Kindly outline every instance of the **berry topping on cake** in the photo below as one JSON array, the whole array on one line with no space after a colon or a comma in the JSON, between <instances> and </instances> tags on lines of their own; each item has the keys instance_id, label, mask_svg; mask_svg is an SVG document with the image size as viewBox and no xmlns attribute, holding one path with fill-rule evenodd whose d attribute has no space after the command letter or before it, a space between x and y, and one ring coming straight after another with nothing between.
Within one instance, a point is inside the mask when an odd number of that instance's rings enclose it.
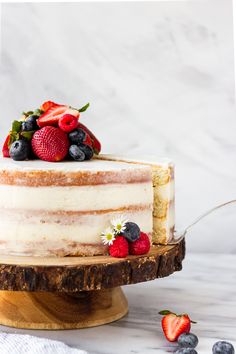
<instances>
[{"instance_id":1,"label":"berry topping on cake","mask_svg":"<svg viewBox=\"0 0 236 354\"><path fill-rule=\"evenodd\" d=\"M148 253L150 249L150 245L151 246L149 237L146 233L142 232L140 232L140 236L136 241L132 242L130 242L129 247L129 253L132 255L142 255Z\"/></svg>"},{"instance_id":2,"label":"berry topping on cake","mask_svg":"<svg viewBox=\"0 0 236 354\"><path fill-rule=\"evenodd\" d=\"M30 152L30 145L28 141L23 139L15 141L11 144L11 145L9 153L11 158L14 160L19 161L25 160L29 158Z\"/></svg>"},{"instance_id":3,"label":"berry topping on cake","mask_svg":"<svg viewBox=\"0 0 236 354\"><path fill-rule=\"evenodd\" d=\"M113 242L112 245L109 246L109 254L113 257L120 258L126 258L129 252L129 248L128 241L122 236L117 236Z\"/></svg>"},{"instance_id":4,"label":"berry topping on cake","mask_svg":"<svg viewBox=\"0 0 236 354\"><path fill-rule=\"evenodd\" d=\"M63 160L68 153L69 147L69 141L67 136L61 129L54 127L50 126L46 126L39 130L34 133L31 143L34 154L42 160L51 162L55 162Z\"/></svg>"},{"instance_id":5,"label":"berry topping on cake","mask_svg":"<svg viewBox=\"0 0 236 354\"><path fill-rule=\"evenodd\" d=\"M78 126L78 122L79 116L77 116L77 117L71 114L65 114L59 119L58 124L60 129L68 133L72 131Z\"/></svg>"},{"instance_id":6,"label":"berry topping on cake","mask_svg":"<svg viewBox=\"0 0 236 354\"><path fill-rule=\"evenodd\" d=\"M192 321L191 320L187 314L184 314L178 315L169 311L170 310L163 310L158 313L165 316L162 319L162 326L164 334L168 341L173 342L177 341L177 340L182 333L189 333L191 328L191 323L197 323Z\"/></svg>"},{"instance_id":7,"label":"berry topping on cake","mask_svg":"<svg viewBox=\"0 0 236 354\"><path fill-rule=\"evenodd\" d=\"M178 338L178 343L180 347L187 348L195 348L198 344L198 338L195 334L191 333L182 333Z\"/></svg>"},{"instance_id":8,"label":"berry topping on cake","mask_svg":"<svg viewBox=\"0 0 236 354\"><path fill-rule=\"evenodd\" d=\"M56 106L52 106L45 111L39 118L37 124L38 122L39 127L50 126L58 126L59 119L63 116L63 115L68 114L72 115L78 118L79 118L79 114L80 114L78 110L73 109L66 105L58 105Z\"/></svg>"},{"instance_id":9,"label":"berry topping on cake","mask_svg":"<svg viewBox=\"0 0 236 354\"><path fill-rule=\"evenodd\" d=\"M70 146L69 151L69 155L76 161L84 161L85 159L85 153L80 149L78 145L77 145L74 144Z\"/></svg>"},{"instance_id":10,"label":"berry topping on cake","mask_svg":"<svg viewBox=\"0 0 236 354\"><path fill-rule=\"evenodd\" d=\"M11 145L16 141L23 140L32 141L29 145L29 153L24 155L27 160L34 155L43 160L53 162L72 157L76 161L90 160L94 154L98 154L101 149L101 145L98 140L91 131L86 128L82 123L79 123L80 113L86 111L89 106L89 103L78 109L72 107L68 105L58 104L52 101L46 101L41 105L39 109L23 112L19 121L14 121L10 132L5 140L2 151L4 157L11 157L9 152ZM14 152L16 147L22 143L14 145ZM57 130L49 129L51 127ZM48 128L43 131L42 128ZM70 150L68 145L71 145Z\"/></svg>"},{"instance_id":11,"label":"berry topping on cake","mask_svg":"<svg viewBox=\"0 0 236 354\"><path fill-rule=\"evenodd\" d=\"M10 135L9 133L8 136L7 136L3 145L2 151L3 157L10 157L9 151Z\"/></svg>"},{"instance_id":12,"label":"berry topping on cake","mask_svg":"<svg viewBox=\"0 0 236 354\"><path fill-rule=\"evenodd\" d=\"M133 242L139 239L140 235L140 229L138 225L136 223L132 222L127 222L125 225L125 229L122 234L129 242Z\"/></svg>"},{"instance_id":13,"label":"berry topping on cake","mask_svg":"<svg viewBox=\"0 0 236 354\"><path fill-rule=\"evenodd\" d=\"M44 112L48 110L49 108L59 106L63 106L61 105L51 101L47 101L45 102L40 106L40 110L42 110Z\"/></svg>"},{"instance_id":14,"label":"berry topping on cake","mask_svg":"<svg viewBox=\"0 0 236 354\"><path fill-rule=\"evenodd\" d=\"M94 152L94 153L98 155L100 153L101 149L101 145L99 141L96 137L85 125L80 122L79 121L78 127L83 129L90 137L92 141L92 145Z\"/></svg>"},{"instance_id":15,"label":"berry topping on cake","mask_svg":"<svg viewBox=\"0 0 236 354\"><path fill-rule=\"evenodd\" d=\"M84 144L80 144L78 145L81 151L82 150L84 152L85 156L85 160L89 160L92 159L94 153L92 147L90 145Z\"/></svg>"}]
</instances>

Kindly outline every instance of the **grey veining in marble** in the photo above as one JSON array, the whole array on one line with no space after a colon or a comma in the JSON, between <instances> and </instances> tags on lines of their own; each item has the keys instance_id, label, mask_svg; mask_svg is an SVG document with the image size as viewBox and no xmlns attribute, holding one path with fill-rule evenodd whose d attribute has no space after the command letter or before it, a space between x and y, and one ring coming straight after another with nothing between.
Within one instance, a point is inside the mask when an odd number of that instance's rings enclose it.
<instances>
[{"instance_id":1,"label":"grey veining in marble","mask_svg":"<svg viewBox=\"0 0 236 354\"><path fill-rule=\"evenodd\" d=\"M204 1L83 3L39 3L3 4L1 24L2 38L1 60L0 131L6 131L11 120L18 117L20 111L39 105L41 101L49 98L61 102L69 102L73 107L91 101L91 108L82 118L98 135L103 143L103 152L132 153L153 153L171 156L176 163L176 187L177 225L183 227L199 214L216 204L236 197L236 141L235 136L236 126L234 98L232 0L206 0ZM236 227L235 208L231 207L223 220L221 213L193 230L189 242L189 249L194 252L225 252L236 253L235 233Z\"/></svg>"},{"instance_id":2,"label":"grey veining in marble","mask_svg":"<svg viewBox=\"0 0 236 354\"><path fill-rule=\"evenodd\" d=\"M198 335L199 339L198 354L210 354L212 346L217 340L227 340L233 343L236 350L236 255L204 254L189 254L185 258L183 270L167 278L161 279L146 283L124 287L129 303L129 314L121 320L109 325L88 329L68 331L30 331L30 334L38 336L61 340L72 346L87 350L92 354L130 354L134 353L141 354L162 354L174 351L175 345L167 342L163 336L160 323L161 319L157 312L163 309L169 309L179 313L188 312L192 319L198 322L192 327L192 331ZM29 333L25 330L16 330L1 326L1 330L20 333Z\"/></svg>"}]
</instances>

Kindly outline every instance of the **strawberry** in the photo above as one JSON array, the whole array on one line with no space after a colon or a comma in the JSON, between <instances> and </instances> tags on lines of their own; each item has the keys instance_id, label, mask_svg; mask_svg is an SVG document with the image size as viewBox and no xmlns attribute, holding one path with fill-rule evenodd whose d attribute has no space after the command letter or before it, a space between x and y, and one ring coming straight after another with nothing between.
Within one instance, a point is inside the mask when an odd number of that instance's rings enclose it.
<instances>
[{"instance_id":1,"label":"strawberry","mask_svg":"<svg viewBox=\"0 0 236 354\"><path fill-rule=\"evenodd\" d=\"M73 109L66 105L55 105L57 106L52 106L47 109L39 118L37 122L38 126L41 127L46 126L50 126L52 125L57 127L59 119L65 114L70 114L78 118L79 116L79 111L75 109Z\"/></svg>"},{"instance_id":2,"label":"strawberry","mask_svg":"<svg viewBox=\"0 0 236 354\"><path fill-rule=\"evenodd\" d=\"M101 150L101 145L99 141L93 133L83 124L79 122L78 124L78 128L82 128L87 134L89 134L90 137L92 141L92 146L95 153L95 154L99 154Z\"/></svg>"},{"instance_id":3,"label":"strawberry","mask_svg":"<svg viewBox=\"0 0 236 354\"><path fill-rule=\"evenodd\" d=\"M117 236L113 242L112 245L109 246L109 252L110 256L118 258L125 258L128 254L129 250L128 241L122 236Z\"/></svg>"},{"instance_id":4,"label":"strawberry","mask_svg":"<svg viewBox=\"0 0 236 354\"><path fill-rule=\"evenodd\" d=\"M140 236L136 241L132 242L129 243L129 253L132 255L142 255L148 253L150 249L150 240L147 234L143 232L140 232Z\"/></svg>"},{"instance_id":5,"label":"strawberry","mask_svg":"<svg viewBox=\"0 0 236 354\"><path fill-rule=\"evenodd\" d=\"M40 110L44 111L44 112L50 108L53 107L60 106L62 106L58 104L51 101L47 101L45 102L40 106Z\"/></svg>"},{"instance_id":6,"label":"strawberry","mask_svg":"<svg viewBox=\"0 0 236 354\"><path fill-rule=\"evenodd\" d=\"M77 128L78 124L79 115L78 117L73 116L75 115L68 114L64 114L60 119L59 117L58 125L60 129L68 133Z\"/></svg>"},{"instance_id":7,"label":"strawberry","mask_svg":"<svg viewBox=\"0 0 236 354\"><path fill-rule=\"evenodd\" d=\"M36 156L42 160L53 162L59 161L63 160L66 156L68 152L69 148L69 141L66 134L58 128L50 126L46 126L41 129L35 132L31 142L33 151Z\"/></svg>"},{"instance_id":8,"label":"strawberry","mask_svg":"<svg viewBox=\"0 0 236 354\"><path fill-rule=\"evenodd\" d=\"M186 314L176 315L178 314L173 313L168 310L163 310L158 313L165 316L162 319L162 326L164 334L167 340L171 342L175 342L182 333L189 333L191 328L191 323L197 323L195 322L190 320L189 316Z\"/></svg>"},{"instance_id":9,"label":"strawberry","mask_svg":"<svg viewBox=\"0 0 236 354\"><path fill-rule=\"evenodd\" d=\"M7 135L9 136L7 136L3 145L2 151L3 157L10 157L9 150L9 144L10 138L10 134Z\"/></svg>"}]
</instances>

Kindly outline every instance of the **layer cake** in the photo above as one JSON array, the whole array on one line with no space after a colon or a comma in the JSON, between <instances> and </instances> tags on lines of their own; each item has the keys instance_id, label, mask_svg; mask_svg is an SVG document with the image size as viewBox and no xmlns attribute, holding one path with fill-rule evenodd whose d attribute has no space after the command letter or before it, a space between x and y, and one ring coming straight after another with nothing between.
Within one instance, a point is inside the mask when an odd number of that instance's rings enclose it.
<instances>
[{"instance_id":1,"label":"layer cake","mask_svg":"<svg viewBox=\"0 0 236 354\"><path fill-rule=\"evenodd\" d=\"M96 255L107 253L107 247L101 243L101 233L113 217L123 215L128 219L139 224L141 229L151 237L153 224L152 214L153 204L152 169L146 165L114 161L93 160L77 163L69 161L54 163L36 160L22 161L16 161L4 157L0 161L0 193L1 223L0 254L37 256Z\"/></svg>"}]
</instances>

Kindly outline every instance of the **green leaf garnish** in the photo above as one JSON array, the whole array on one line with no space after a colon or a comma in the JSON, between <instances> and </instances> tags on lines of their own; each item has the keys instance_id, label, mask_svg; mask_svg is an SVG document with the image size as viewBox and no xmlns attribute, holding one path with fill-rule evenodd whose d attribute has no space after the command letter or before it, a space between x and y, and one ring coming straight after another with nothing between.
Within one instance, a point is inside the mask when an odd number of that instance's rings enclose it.
<instances>
[{"instance_id":1,"label":"green leaf garnish","mask_svg":"<svg viewBox=\"0 0 236 354\"><path fill-rule=\"evenodd\" d=\"M26 139L29 140L31 140L33 135L35 132L36 131L22 131L20 135Z\"/></svg>"},{"instance_id":2,"label":"green leaf garnish","mask_svg":"<svg viewBox=\"0 0 236 354\"><path fill-rule=\"evenodd\" d=\"M22 112L23 115L27 117L30 115L31 115L35 112L31 111L27 111L29 112Z\"/></svg>"},{"instance_id":3,"label":"green leaf garnish","mask_svg":"<svg viewBox=\"0 0 236 354\"><path fill-rule=\"evenodd\" d=\"M18 133L19 131L20 133L22 122L15 120L14 120L12 124L12 132Z\"/></svg>"},{"instance_id":4,"label":"green leaf garnish","mask_svg":"<svg viewBox=\"0 0 236 354\"><path fill-rule=\"evenodd\" d=\"M33 112L31 113L38 116L40 116L45 112L40 109L37 109Z\"/></svg>"},{"instance_id":5,"label":"green leaf garnish","mask_svg":"<svg viewBox=\"0 0 236 354\"><path fill-rule=\"evenodd\" d=\"M86 105L79 109L78 110L79 112L83 112L87 110L87 109L90 105L90 103L87 103Z\"/></svg>"}]
</instances>

